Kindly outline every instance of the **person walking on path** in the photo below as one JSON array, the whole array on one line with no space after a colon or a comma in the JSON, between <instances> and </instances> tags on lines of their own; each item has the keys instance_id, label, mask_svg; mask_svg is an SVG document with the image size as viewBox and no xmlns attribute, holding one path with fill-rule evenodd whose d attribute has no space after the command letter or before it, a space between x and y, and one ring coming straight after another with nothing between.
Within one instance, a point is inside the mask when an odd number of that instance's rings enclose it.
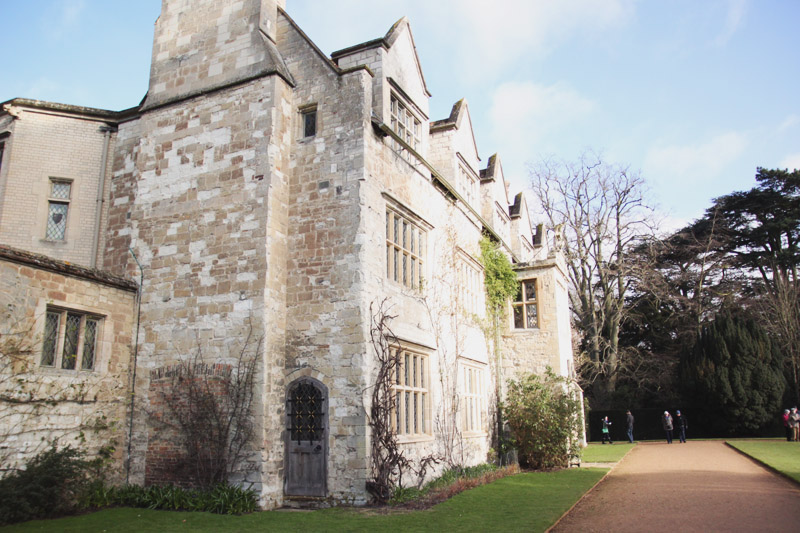
<instances>
[{"instance_id":1,"label":"person walking on path","mask_svg":"<svg viewBox=\"0 0 800 533\"><path fill-rule=\"evenodd\" d=\"M629 409L626 413L627 431L627 435L631 444L634 442L633 433L634 417Z\"/></svg>"},{"instance_id":2,"label":"person walking on path","mask_svg":"<svg viewBox=\"0 0 800 533\"><path fill-rule=\"evenodd\" d=\"M786 440L791 442L792 438L792 430L790 424L790 410L785 408L782 418L783 423L785 430Z\"/></svg>"},{"instance_id":3,"label":"person walking on path","mask_svg":"<svg viewBox=\"0 0 800 533\"><path fill-rule=\"evenodd\" d=\"M605 416L602 420L602 444L605 444L606 440L608 440L609 444L613 444L612 439L611 441L610 433L609 429L612 422L609 421L608 416Z\"/></svg>"},{"instance_id":4,"label":"person walking on path","mask_svg":"<svg viewBox=\"0 0 800 533\"><path fill-rule=\"evenodd\" d=\"M676 410L676 416L674 420L674 424L678 432L679 441L682 443L686 443L686 431L688 428L688 422L685 416L682 416L680 410Z\"/></svg>"},{"instance_id":5,"label":"person walking on path","mask_svg":"<svg viewBox=\"0 0 800 533\"><path fill-rule=\"evenodd\" d=\"M670 444L672 443L673 433L673 420L669 412L665 411L662 417L662 426L665 431L666 435L667 443Z\"/></svg>"},{"instance_id":6,"label":"person walking on path","mask_svg":"<svg viewBox=\"0 0 800 533\"><path fill-rule=\"evenodd\" d=\"M792 441L798 441L800 429L800 414L797 409L797 407L792 407L789 418L789 423L792 433Z\"/></svg>"}]
</instances>

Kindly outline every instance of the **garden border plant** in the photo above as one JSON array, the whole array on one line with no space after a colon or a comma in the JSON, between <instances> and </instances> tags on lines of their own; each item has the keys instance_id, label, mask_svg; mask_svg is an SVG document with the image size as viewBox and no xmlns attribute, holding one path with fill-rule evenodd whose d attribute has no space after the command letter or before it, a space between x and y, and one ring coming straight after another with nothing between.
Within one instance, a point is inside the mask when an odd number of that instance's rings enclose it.
<instances>
[{"instance_id":1,"label":"garden border plant","mask_svg":"<svg viewBox=\"0 0 800 533\"><path fill-rule=\"evenodd\" d=\"M113 448L103 449L95 459L87 459L86 454L83 450L70 446L59 447L58 442L52 441L49 448L42 451L28 461L23 469L13 471L0 480L0 525L8 524L35 519L58 517L76 513L88 508L92 492L100 483Z\"/></svg>"},{"instance_id":2,"label":"garden border plant","mask_svg":"<svg viewBox=\"0 0 800 533\"><path fill-rule=\"evenodd\" d=\"M503 409L512 433L522 466L535 469L565 468L569 466L570 458L580 453L580 441L578 437L580 428L580 403L571 392L571 382L566 378L555 374L549 366L543 376L532 373L508 382L508 393Z\"/></svg>"},{"instance_id":3,"label":"garden border plant","mask_svg":"<svg viewBox=\"0 0 800 533\"><path fill-rule=\"evenodd\" d=\"M508 441L504 435L504 424L502 406L500 399L502 386L502 354L500 336L503 322L506 317L506 305L509 299L514 296L519 289L519 280L507 256L499 249L499 245L484 234L480 241L480 262L484 268L484 282L486 294L486 310L487 316L483 328L487 343L494 356L495 374L496 378L495 383L496 427L494 439L494 447L498 452L502 461L509 447Z\"/></svg>"}]
</instances>

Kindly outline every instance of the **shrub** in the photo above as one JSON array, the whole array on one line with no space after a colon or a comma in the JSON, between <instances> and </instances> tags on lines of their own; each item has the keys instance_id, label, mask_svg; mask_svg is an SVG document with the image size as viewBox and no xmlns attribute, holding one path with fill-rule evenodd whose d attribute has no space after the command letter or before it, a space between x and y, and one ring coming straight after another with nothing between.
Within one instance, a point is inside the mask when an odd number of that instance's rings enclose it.
<instances>
[{"instance_id":1,"label":"shrub","mask_svg":"<svg viewBox=\"0 0 800 533\"><path fill-rule=\"evenodd\" d=\"M416 487L396 487L389 504L418 508L424 508L445 500L463 491L495 480L518 471L518 467L500 467L494 464L481 464L476 466L466 467L456 467L447 469L438 477L427 483L421 489Z\"/></svg>"},{"instance_id":2,"label":"shrub","mask_svg":"<svg viewBox=\"0 0 800 533\"><path fill-rule=\"evenodd\" d=\"M40 453L28 462L24 470L17 471L0 480L0 525L36 519L51 518L71 514L86 508L90 491L96 478L102 459L91 461L87 460L83 451L67 446L59 450L54 442L50 448Z\"/></svg>"},{"instance_id":3,"label":"shrub","mask_svg":"<svg viewBox=\"0 0 800 533\"><path fill-rule=\"evenodd\" d=\"M257 497L254 491L225 484L219 484L208 490L186 489L172 485L143 487L135 485L116 487L96 486L89 503L94 507L122 506L160 510L209 512L219 514L241 514L253 512L257 509Z\"/></svg>"},{"instance_id":4,"label":"shrub","mask_svg":"<svg viewBox=\"0 0 800 533\"><path fill-rule=\"evenodd\" d=\"M570 384L565 378L555 375L549 367L544 376L533 374L525 375L517 381L509 381L507 399L502 408L513 436L514 443L517 449L521 465L528 468L539 469L565 467L569 466L569 457L579 452L578 438L580 419L579 415L580 403L573 393Z\"/></svg>"}]
</instances>

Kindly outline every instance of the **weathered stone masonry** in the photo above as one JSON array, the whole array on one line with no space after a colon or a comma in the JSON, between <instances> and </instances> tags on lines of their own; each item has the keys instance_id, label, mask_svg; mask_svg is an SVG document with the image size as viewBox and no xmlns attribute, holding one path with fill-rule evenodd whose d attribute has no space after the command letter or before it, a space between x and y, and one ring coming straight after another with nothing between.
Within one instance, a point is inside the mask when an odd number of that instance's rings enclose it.
<instances>
[{"instance_id":1,"label":"weathered stone masonry","mask_svg":"<svg viewBox=\"0 0 800 533\"><path fill-rule=\"evenodd\" d=\"M4 399L0 404L0 460L3 470L19 467L57 438L61 444L81 444L91 453L103 447L114 446L114 456L120 466L125 456L125 432L129 404L132 355L131 349L135 315L136 284L104 272L72 265L40 255L0 245L0 304L3 310L3 335L22 333L34 349L9 362L4 356L0 370L0 394ZM46 312L55 308L100 317L93 369L40 368L41 338ZM110 472L111 481L124 480L124 470L120 468Z\"/></svg>"},{"instance_id":2,"label":"weathered stone masonry","mask_svg":"<svg viewBox=\"0 0 800 533\"><path fill-rule=\"evenodd\" d=\"M65 170L80 187L74 206L86 212L102 198L100 230L92 235L96 223L68 228L70 239L39 250L40 220L18 246L85 265L93 261L77 243L96 242L98 264L112 275L142 281L138 345L132 340L133 293L97 308L114 332L112 353L138 354L130 461L120 466L135 483L183 482L175 477L180 451L175 438L157 422L169 412L162 399L170 369L194 357L214 365L231 364L250 339L258 361L253 417L257 430L244 473L234 479L258 490L262 506L366 503L370 465L369 391L377 368L369 336L371 308L385 300L395 318L390 325L415 365L397 386L404 396L394 419L405 455L415 461L430 455L463 464L485 462L494 425L495 383L549 365L565 376L572 368L564 270L559 258L541 238L535 240L523 195L511 199L498 155L481 162L466 100L457 101L447 119L430 120L428 91L408 20L400 19L384 37L325 56L290 18L282 0L164 0L155 32L149 92L141 106L120 113L17 100L5 105L0 121L6 152L0 175L0 238L28 225L7 205L24 185L26 165L42 155L24 131L44 116L40 131L57 131L66 114L88 141L77 147L53 137L55 155L42 164L41 184L65 165L59 146L78 160L76 170ZM504 323L500 353L483 327L483 288L478 243L487 234L514 260L521 280L537 280L539 321L534 328L518 330ZM323 426L301 438L289 415L304 402L299 390L317 391L321 412L306 415ZM97 293L91 283L66 288L62 299L80 301ZM47 208L46 196L21 197L33 211ZM100 174L103 146L109 150L106 180ZM122 414L127 407L111 392L108 398ZM28 274L6 269L0 281ZM46 304L29 302L38 318ZM130 366L117 369L131 379Z\"/></svg>"}]
</instances>

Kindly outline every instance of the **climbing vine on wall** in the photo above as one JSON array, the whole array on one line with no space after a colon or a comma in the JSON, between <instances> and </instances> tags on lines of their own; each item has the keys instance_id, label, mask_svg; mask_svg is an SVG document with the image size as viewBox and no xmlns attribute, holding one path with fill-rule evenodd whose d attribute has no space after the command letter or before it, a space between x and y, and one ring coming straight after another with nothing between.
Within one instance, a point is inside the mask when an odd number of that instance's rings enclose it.
<instances>
[{"instance_id":1,"label":"climbing vine on wall","mask_svg":"<svg viewBox=\"0 0 800 533\"><path fill-rule=\"evenodd\" d=\"M395 389L396 373L400 364L397 338L391 330L390 323L396 316L389 314L390 306L387 299L370 304L370 340L375 352L377 371L374 384L367 389L371 392L367 410L371 434L371 472L366 487L377 503L386 503L393 495L397 488L403 486L403 473L411 472L416 474L420 484L425 478L427 469L438 463L438 459L431 455L421 458L416 468L404 455L395 430L392 426L392 417L397 407Z\"/></svg>"},{"instance_id":2,"label":"climbing vine on wall","mask_svg":"<svg viewBox=\"0 0 800 533\"><path fill-rule=\"evenodd\" d=\"M487 319L484 323L484 333L491 350L494 354L495 370L495 403L497 410L495 418L496 428L493 443L496 450L504 451L506 447L504 436L504 426L501 408L502 358L500 338L501 326L505 321L508 300L515 295L519 287L519 282L509 259L499 248L498 244L487 236L483 236L480 242L480 260L484 268Z\"/></svg>"},{"instance_id":3,"label":"climbing vine on wall","mask_svg":"<svg viewBox=\"0 0 800 533\"><path fill-rule=\"evenodd\" d=\"M493 324L499 325L505 316L506 308L506 302L515 295L519 285L516 274L513 270L511 263L507 256L499 249L498 244L485 235L480 242L481 255L480 259L484 268L485 276L486 302L488 317Z\"/></svg>"}]
</instances>

